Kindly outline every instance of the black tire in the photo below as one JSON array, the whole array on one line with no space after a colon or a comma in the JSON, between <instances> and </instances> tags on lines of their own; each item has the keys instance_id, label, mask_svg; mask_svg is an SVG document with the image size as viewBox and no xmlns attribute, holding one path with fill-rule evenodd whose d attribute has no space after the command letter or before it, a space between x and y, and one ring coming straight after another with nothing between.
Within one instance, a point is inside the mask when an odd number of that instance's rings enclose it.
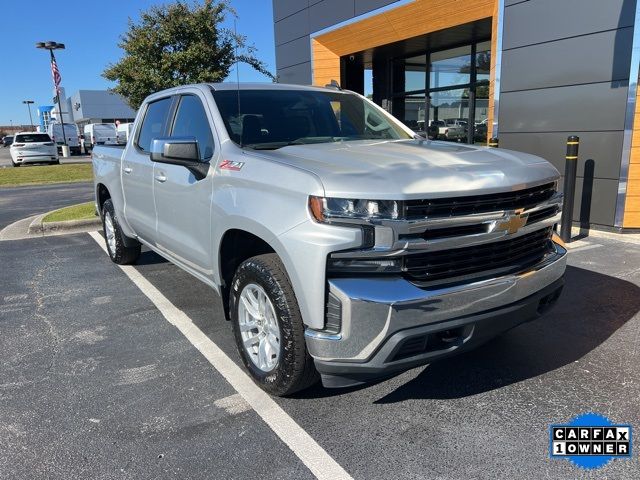
<instances>
[{"instance_id":1,"label":"black tire","mask_svg":"<svg viewBox=\"0 0 640 480\"><path fill-rule=\"evenodd\" d=\"M230 294L230 305L231 319L237 348L245 367L256 384L269 393L276 396L286 396L309 387L318 381L319 377L311 357L307 351L304 336L304 328L302 318L292 286L281 260L276 254L265 254L245 260L237 269L232 282ZM249 357L244 348L238 320L238 308L239 296L245 286L250 283L255 283L262 287L272 303L277 317L280 334L280 354L278 363L272 371L266 373L257 367Z\"/></svg>"},{"instance_id":2,"label":"black tire","mask_svg":"<svg viewBox=\"0 0 640 480\"><path fill-rule=\"evenodd\" d=\"M18 167L21 165L17 163L12 161L12 166L17 168Z\"/></svg>"},{"instance_id":3,"label":"black tire","mask_svg":"<svg viewBox=\"0 0 640 480\"><path fill-rule=\"evenodd\" d=\"M61 161L58 160L50 162L51 165L58 165L61 163L59 162Z\"/></svg>"},{"instance_id":4,"label":"black tire","mask_svg":"<svg viewBox=\"0 0 640 480\"><path fill-rule=\"evenodd\" d=\"M105 241L108 254L113 262L120 265L124 265L134 263L140 255L141 251L141 244L134 239L127 237L123 234L115 214L114 208L111 199L107 199L103 204L102 213L103 230L105 233ZM112 250L107 239L107 216L111 219L114 234L115 248ZM125 246L125 237L128 244L136 244L132 247Z\"/></svg>"}]
</instances>

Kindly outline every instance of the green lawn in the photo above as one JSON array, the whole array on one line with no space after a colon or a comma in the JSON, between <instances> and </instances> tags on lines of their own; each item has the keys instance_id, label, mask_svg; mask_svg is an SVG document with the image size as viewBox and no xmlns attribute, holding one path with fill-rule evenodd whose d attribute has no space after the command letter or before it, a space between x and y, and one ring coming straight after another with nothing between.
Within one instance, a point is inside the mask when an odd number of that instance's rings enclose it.
<instances>
[{"instance_id":1,"label":"green lawn","mask_svg":"<svg viewBox=\"0 0 640 480\"><path fill-rule=\"evenodd\" d=\"M92 164L68 164L64 165L40 166L23 166L16 168L0 168L0 187L11 187L25 185L35 185L77 182L92 181L93 177Z\"/></svg>"},{"instance_id":2,"label":"green lawn","mask_svg":"<svg viewBox=\"0 0 640 480\"><path fill-rule=\"evenodd\" d=\"M56 210L50 213L43 218L43 223L55 222L73 220L88 219L95 218L95 212L94 201L75 205Z\"/></svg>"}]
</instances>

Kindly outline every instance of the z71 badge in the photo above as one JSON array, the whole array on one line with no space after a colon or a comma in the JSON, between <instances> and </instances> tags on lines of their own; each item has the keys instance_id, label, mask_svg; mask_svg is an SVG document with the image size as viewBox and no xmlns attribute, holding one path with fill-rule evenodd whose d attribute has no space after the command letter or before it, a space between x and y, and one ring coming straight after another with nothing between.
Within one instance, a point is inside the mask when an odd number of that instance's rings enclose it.
<instances>
[{"instance_id":1,"label":"z71 badge","mask_svg":"<svg viewBox=\"0 0 640 480\"><path fill-rule=\"evenodd\" d=\"M239 162L227 160L224 160L220 163L219 168L221 169L237 171L241 170L244 165L244 162Z\"/></svg>"}]
</instances>

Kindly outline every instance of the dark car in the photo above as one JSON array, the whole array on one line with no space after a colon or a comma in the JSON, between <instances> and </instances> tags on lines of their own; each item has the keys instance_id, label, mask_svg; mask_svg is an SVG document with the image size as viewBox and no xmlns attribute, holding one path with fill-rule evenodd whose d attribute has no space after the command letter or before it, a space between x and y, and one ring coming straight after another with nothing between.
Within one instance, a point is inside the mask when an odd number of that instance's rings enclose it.
<instances>
[{"instance_id":1,"label":"dark car","mask_svg":"<svg viewBox=\"0 0 640 480\"><path fill-rule=\"evenodd\" d=\"M12 136L6 136L2 138L2 143L4 148L9 147L13 142L14 137Z\"/></svg>"},{"instance_id":2,"label":"dark car","mask_svg":"<svg viewBox=\"0 0 640 480\"><path fill-rule=\"evenodd\" d=\"M487 141L488 125L487 121L483 121L475 124L474 135L474 141L477 142L483 143Z\"/></svg>"}]
</instances>

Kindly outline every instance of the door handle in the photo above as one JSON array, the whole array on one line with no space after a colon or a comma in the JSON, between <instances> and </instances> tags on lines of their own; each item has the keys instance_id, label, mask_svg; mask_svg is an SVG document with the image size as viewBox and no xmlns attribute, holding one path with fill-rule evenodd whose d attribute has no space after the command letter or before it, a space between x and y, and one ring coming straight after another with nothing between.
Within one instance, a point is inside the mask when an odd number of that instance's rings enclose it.
<instances>
[{"instance_id":1,"label":"door handle","mask_svg":"<svg viewBox=\"0 0 640 480\"><path fill-rule=\"evenodd\" d=\"M163 174L159 174L154 176L155 180L161 183L165 182L167 179L167 177Z\"/></svg>"},{"instance_id":2,"label":"door handle","mask_svg":"<svg viewBox=\"0 0 640 480\"><path fill-rule=\"evenodd\" d=\"M132 168L128 167L124 167L124 169L123 170L125 174L130 174L132 172Z\"/></svg>"}]
</instances>

